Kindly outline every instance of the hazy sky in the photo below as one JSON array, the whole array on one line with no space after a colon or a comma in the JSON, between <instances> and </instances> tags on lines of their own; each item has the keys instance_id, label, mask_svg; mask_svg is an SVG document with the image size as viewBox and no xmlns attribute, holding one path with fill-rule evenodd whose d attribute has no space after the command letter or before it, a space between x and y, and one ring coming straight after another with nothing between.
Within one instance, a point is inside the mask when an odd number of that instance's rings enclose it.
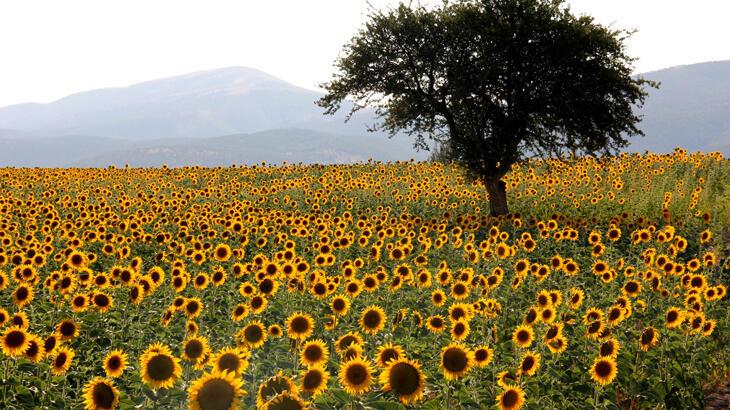
<instances>
[{"instance_id":1,"label":"hazy sky","mask_svg":"<svg viewBox=\"0 0 730 410\"><path fill-rule=\"evenodd\" d=\"M366 0L134 0L116 1L94 0L0 0L0 106L24 102L49 102L71 93L96 88L128 85L136 82L195 71L235 65L256 67L302 87L313 88L330 77L333 61L343 45L363 23L367 7ZM713 60L730 59L730 0L568 0L575 12L592 14L599 22L621 28L639 29L630 42L630 52L639 58L636 69L641 72L677 65ZM370 0L378 8L398 0Z\"/></svg>"}]
</instances>

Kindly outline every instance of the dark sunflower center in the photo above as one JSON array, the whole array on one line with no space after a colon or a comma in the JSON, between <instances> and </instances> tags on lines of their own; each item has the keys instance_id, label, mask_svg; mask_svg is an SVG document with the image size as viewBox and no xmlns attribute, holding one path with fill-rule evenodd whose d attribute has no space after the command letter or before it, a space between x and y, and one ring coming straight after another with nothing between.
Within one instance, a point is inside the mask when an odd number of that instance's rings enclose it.
<instances>
[{"instance_id":1,"label":"dark sunflower center","mask_svg":"<svg viewBox=\"0 0 730 410\"><path fill-rule=\"evenodd\" d=\"M530 370L534 367L535 363L535 359L531 356L528 356L523 359L521 366L521 369L526 372Z\"/></svg>"},{"instance_id":2,"label":"dark sunflower center","mask_svg":"<svg viewBox=\"0 0 730 410\"><path fill-rule=\"evenodd\" d=\"M357 339L354 337L349 335L344 337L340 340L340 341L339 345L341 349L344 349L357 342Z\"/></svg>"},{"instance_id":3,"label":"dark sunflower center","mask_svg":"<svg viewBox=\"0 0 730 410\"><path fill-rule=\"evenodd\" d=\"M150 377L151 378L156 381L163 381L169 379L173 375L174 369L174 364L173 359L165 355L156 355L148 362L147 367L147 371Z\"/></svg>"},{"instance_id":4,"label":"dark sunflower center","mask_svg":"<svg viewBox=\"0 0 730 410\"><path fill-rule=\"evenodd\" d=\"M606 342L601 345L600 350L600 354L603 356L609 356L613 354L614 350L614 344L611 342Z\"/></svg>"},{"instance_id":5,"label":"dark sunflower center","mask_svg":"<svg viewBox=\"0 0 730 410\"><path fill-rule=\"evenodd\" d=\"M28 298L29 294L28 288L22 287L18 289L16 293L16 297L19 301L23 301Z\"/></svg>"},{"instance_id":6,"label":"dark sunflower center","mask_svg":"<svg viewBox=\"0 0 730 410\"><path fill-rule=\"evenodd\" d=\"M235 355L230 353L228 354L222 355L218 361L218 364L221 370L227 370L231 372L236 372L240 366L240 362L239 358Z\"/></svg>"},{"instance_id":7,"label":"dark sunflower center","mask_svg":"<svg viewBox=\"0 0 730 410\"><path fill-rule=\"evenodd\" d=\"M64 366L67 360L67 356L66 353L61 353L56 356L56 357L54 361L54 366L58 368L60 368Z\"/></svg>"},{"instance_id":8,"label":"dark sunflower center","mask_svg":"<svg viewBox=\"0 0 730 410\"><path fill-rule=\"evenodd\" d=\"M675 322L678 318L678 313L675 311L670 311L667 315L667 321L671 323L671 322Z\"/></svg>"},{"instance_id":9,"label":"dark sunflower center","mask_svg":"<svg viewBox=\"0 0 730 410\"><path fill-rule=\"evenodd\" d=\"M348 367L346 373L346 379L349 383L353 385L358 386L364 383L367 379L368 374L367 370L364 365L359 364L355 364Z\"/></svg>"},{"instance_id":10,"label":"dark sunflower center","mask_svg":"<svg viewBox=\"0 0 730 410\"><path fill-rule=\"evenodd\" d=\"M263 335L263 333L261 329L257 326L248 326L245 330L244 332L244 336L247 341L253 343L260 341Z\"/></svg>"},{"instance_id":11,"label":"dark sunflower center","mask_svg":"<svg viewBox=\"0 0 730 410\"><path fill-rule=\"evenodd\" d=\"M391 387L397 394L406 396L414 393L418 390L420 383L420 376L418 371L413 365L406 363L399 363L392 367L389 373L389 382Z\"/></svg>"},{"instance_id":12,"label":"dark sunflower center","mask_svg":"<svg viewBox=\"0 0 730 410\"><path fill-rule=\"evenodd\" d=\"M518 392L512 389L508 389L503 395L501 401L502 399L502 406L508 408L510 408L516 405L519 400L519 396Z\"/></svg>"},{"instance_id":13,"label":"dark sunflower center","mask_svg":"<svg viewBox=\"0 0 730 410\"><path fill-rule=\"evenodd\" d=\"M323 378L322 373L316 370L311 371L307 372L303 379L302 383L305 389L310 390L317 389L322 383Z\"/></svg>"},{"instance_id":14,"label":"dark sunflower center","mask_svg":"<svg viewBox=\"0 0 730 410\"><path fill-rule=\"evenodd\" d=\"M333 302L333 307L336 311L340 311L344 309L345 307L345 301L341 299L335 299Z\"/></svg>"},{"instance_id":15,"label":"dark sunflower center","mask_svg":"<svg viewBox=\"0 0 730 410\"><path fill-rule=\"evenodd\" d=\"M47 339L46 338L44 345L46 352L50 352L55 348L57 341L55 337L51 337Z\"/></svg>"},{"instance_id":16,"label":"dark sunflower center","mask_svg":"<svg viewBox=\"0 0 730 410\"><path fill-rule=\"evenodd\" d=\"M601 324L599 321L594 321L589 325L588 330L589 333L596 333L600 330Z\"/></svg>"},{"instance_id":17,"label":"dark sunflower center","mask_svg":"<svg viewBox=\"0 0 730 410\"><path fill-rule=\"evenodd\" d=\"M442 361L444 368L452 372L459 372L466 368L468 362L468 358L465 352L458 348L450 348L444 353Z\"/></svg>"},{"instance_id":18,"label":"dark sunflower center","mask_svg":"<svg viewBox=\"0 0 730 410\"><path fill-rule=\"evenodd\" d=\"M381 318L380 313L374 310L370 310L364 315L363 320L365 327L371 329L376 328L381 324Z\"/></svg>"},{"instance_id":19,"label":"dark sunflower center","mask_svg":"<svg viewBox=\"0 0 730 410\"><path fill-rule=\"evenodd\" d=\"M269 279L265 279L259 284L259 288L261 292L267 294L273 291L274 286L274 282L273 281Z\"/></svg>"},{"instance_id":20,"label":"dark sunflower center","mask_svg":"<svg viewBox=\"0 0 730 410\"><path fill-rule=\"evenodd\" d=\"M115 394L112 388L108 384L104 383L99 383L94 386L92 392L92 396L94 404L97 408L106 409L111 409L115 400Z\"/></svg>"},{"instance_id":21,"label":"dark sunflower center","mask_svg":"<svg viewBox=\"0 0 730 410\"><path fill-rule=\"evenodd\" d=\"M550 328L546 334L546 338L548 339L552 339L556 337L558 333L558 328L554 326Z\"/></svg>"},{"instance_id":22,"label":"dark sunflower center","mask_svg":"<svg viewBox=\"0 0 730 410\"><path fill-rule=\"evenodd\" d=\"M26 337L24 332L20 331L12 331L5 337L5 345L11 348L17 348L23 345L26 341Z\"/></svg>"},{"instance_id":23,"label":"dark sunflower center","mask_svg":"<svg viewBox=\"0 0 730 410\"><path fill-rule=\"evenodd\" d=\"M308 320L304 317L298 316L293 319L291 323L291 327L294 332L299 334L300 333L304 333L308 331L310 326Z\"/></svg>"},{"instance_id":24,"label":"dark sunflower center","mask_svg":"<svg viewBox=\"0 0 730 410\"><path fill-rule=\"evenodd\" d=\"M317 345L310 345L305 349L304 354L304 355L307 359L307 360L315 362L321 359L323 352L321 348Z\"/></svg>"},{"instance_id":25,"label":"dark sunflower center","mask_svg":"<svg viewBox=\"0 0 730 410\"><path fill-rule=\"evenodd\" d=\"M121 358L117 356L113 356L108 360L107 364L108 368L112 370L116 370L120 368L121 366Z\"/></svg>"},{"instance_id":26,"label":"dark sunflower center","mask_svg":"<svg viewBox=\"0 0 730 410\"><path fill-rule=\"evenodd\" d=\"M607 377L611 374L612 370L612 364L607 361L600 361L596 364L595 368L595 371L598 376L603 378Z\"/></svg>"},{"instance_id":27,"label":"dark sunflower center","mask_svg":"<svg viewBox=\"0 0 730 410\"><path fill-rule=\"evenodd\" d=\"M479 349L475 351L475 356L474 354L475 360L476 360L480 362L488 359L489 355L486 349Z\"/></svg>"},{"instance_id":28,"label":"dark sunflower center","mask_svg":"<svg viewBox=\"0 0 730 410\"><path fill-rule=\"evenodd\" d=\"M67 322L65 322L61 324L60 329L59 329L61 334L66 337L70 337L71 336L75 333L76 327L73 323Z\"/></svg>"},{"instance_id":29,"label":"dark sunflower center","mask_svg":"<svg viewBox=\"0 0 730 410\"><path fill-rule=\"evenodd\" d=\"M528 331L522 330L518 332L517 337L518 341L519 341L522 343L529 341L530 336Z\"/></svg>"},{"instance_id":30,"label":"dark sunflower center","mask_svg":"<svg viewBox=\"0 0 730 410\"><path fill-rule=\"evenodd\" d=\"M225 410L229 409L234 399L234 388L227 381L220 379L212 379L205 383L199 391L197 401L201 408L205 410Z\"/></svg>"},{"instance_id":31,"label":"dark sunflower center","mask_svg":"<svg viewBox=\"0 0 730 410\"><path fill-rule=\"evenodd\" d=\"M185 346L185 354L189 357L193 359L197 359L202 355L203 351L203 345L200 341L196 340L190 340Z\"/></svg>"},{"instance_id":32,"label":"dark sunflower center","mask_svg":"<svg viewBox=\"0 0 730 410\"><path fill-rule=\"evenodd\" d=\"M381 353L381 357L382 363L387 363L391 360L398 359L399 355L396 349L392 349L388 348L390 349L386 349Z\"/></svg>"},{"instance_id":33,"label":"dark sunflower center","mask_svg":"<svg viewBox=\"0 0 730 410\"><path fill-rule=\"evenodd\" d=\"M100 294L98 294L94 296L94 302L97 306L101 307L105 307L109 305L109 299L106 295Z\"/></svg>"},{"instance_id":34,"label":"dark sunflower center","mask_svg":"<svg viewBox=\"0 0 730 410\"><path fill-rule=\"evenodd\" d=\"M641 339L641 343L647 345L645 344L649 344L653 341L654 335L654 331L651 329L649 329L642 333Z\"/></svg>"},{"instance_id":35,"label":"dark sunflower center","mask_svg":"<svg viewBox=\"0 0 730 410\"><path fill-rule=\"evenodd\" d=\"M29 357L35 357L39 352L39 346L36 342L31 342L29 347L26 351L25 354Z\"/></svg>"},{"instance_id":36,"label":"dark sunflower center","mask_svg":"<svg viewBox=\"0 0 730 410\"><path fill-rule=\"evenodd\" d=\"M199 309L199 305L198 303L194 301L191 301L187 303L186 307L186 311L191 314L192 314L196 313Z\"/></svg>"}]
</instances>

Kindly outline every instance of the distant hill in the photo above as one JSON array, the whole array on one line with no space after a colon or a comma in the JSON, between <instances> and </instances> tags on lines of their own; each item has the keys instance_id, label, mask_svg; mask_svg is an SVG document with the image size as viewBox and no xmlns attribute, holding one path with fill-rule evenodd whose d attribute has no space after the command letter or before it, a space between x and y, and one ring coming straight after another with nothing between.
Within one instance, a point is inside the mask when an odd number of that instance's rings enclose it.
<instances>
[{"instance_id":1,"label":"distant hill","mask_svg":"<svg viewBox=\"0 0 730 410\"><path fill-rule=\"evenodd\" d=\"M629 150L638 151L669 152L677 145L692 151L721 151L730 156L730 61L718 61L674 67L642 74L644 78L661 82L659 90L651 89L643 109L638 112L645 117L639 126L647 136L632 138Z\"/></svg>"},{"instance_id":2,"label":"distant hill","mask_svg":"<svg viewBox=\"0 0 730 410\"><path fill-rule=\"evenodd\" d=\"M346 163L363 162L371 159L379 161L390 161L410 159L415 155L408 145L390 140L382 136L368 134L360 136L301 129L278 129L253 133L204 138L174 138L150 140L129 140L92 136L37 137L14 139L0 138L0 166L21 167L104 167L110 165L144 167L167 165L175 167L189 165L213 166L239 164L253 164L265 161L270 164L289 163Z\"/></svg>"},{"instance_id":3,"label":"distant hill","mask_svg":"<svg viewBox=\"0 0 730 410\"><path fill-rule=\"evenodd\" d=\"M382 134L366 132L366 127L374 122L373 110L364 110L347 123L343 123L348 106L334 116L322 115L323 110L313 104L323 93L298 87L258 70L244 67L229 67L144 82L130 86L81 92L47 104L21 104L0 108L0 166L105 166L110 164L142 166L163 165L214 165L292 162L340 163L368 160L424 159L429 154L413 150L411 139L402 135L390 140ZM661 82L660 90L651 90L645 105L638 113L645 117L640 127L647 135L643 138L632 138L629 151L669 152L678 145L692 151L720 150L730 157L730 60L675 67L643 74L645 78Z\"/></svg>"},{"instance_id":4,"label":"distant hill","mask_svg":"<svg viewBox=\"0 0 730 410\"><path fill-rule=\"evenodd\" d=\"M323 93L298 87L256 69L244 67L229 67L144 82L124 87L102 89L76 93L47 104L27 103L0 108L0 128L27 131L46 136L67 135L94 135L135 140L169 138L200 138L284 128L300 128L342 133L362 134L365 130L364 123L372 118L366 113L355 118L351 123L344 124L344 113L334 116L322 116L323 109L314 104Z\"/></svg>"},{"instance_id":5,"label":"distant hill","mask_svg":"<svg viewBox=\"0 0 730 410\"><path fill-rule=\"evenodd\" d=\"M213 166L239 164L254 164L264 161L270 164L293 163L328 163L332 164L362 162L369 160L390 161L406 159L412 157L412 153L408 148L387 144L391 141L380 141L380 137L371 135L359 136L335 134L318 131L299 129L278 129L249 134L238 134L204 139L160 141L156 143L101 154L64 164L65 165L84 167L101 167L113 164L119 166L129 165L135 167L156 167L166 164L172 167L190 165Z\"/></svg>"}]
</instances>

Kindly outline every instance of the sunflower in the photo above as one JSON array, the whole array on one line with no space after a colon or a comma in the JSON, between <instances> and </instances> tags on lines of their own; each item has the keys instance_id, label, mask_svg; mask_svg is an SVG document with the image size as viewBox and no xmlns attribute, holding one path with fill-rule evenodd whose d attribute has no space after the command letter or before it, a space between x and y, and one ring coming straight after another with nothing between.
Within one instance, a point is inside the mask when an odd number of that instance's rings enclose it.
<instances>
[{"instance_id":1,"label":"sunflower","mask_svg":"<svg viewBox=\"0 0 730 410\"><path fill-rule=\"evenodd\" d=\"M556 317L555 308L551 306L548 306L539 313L539 317L542 322L548 324L552 323Z\"/></svg>"},{"instance_id":2,"label":"sunflower","mask_svg":"<svg viewBox=\"0 0 730 410\"><path fill-rule=\"evenodd\" d=\"M313 319L309 314L298 312L289 316L286 321L287 330L290 338L298 340L305 340L313 333L315 324Z\"/></svg>"},{"instance_id":3,"label":"sunflower","mask_svg":"<svg viewBox=\"0 0 730 410\"><path fill-rule=\"evenodd\" d=\"M216 261L223 262L229 260L232 254L231 249L227 244L221 243L216 246L213 252L213 256Z\"/></svg>"},{"instance_id":4,"label":"sunflower","mask_svg":"<svg viewBox=\"0 0 730 410\"><path fill-rule=\"evenodd\" d=\"M114 385L112 381L101 377L96 377L86 384L83 394L85 406L86 410L106 410L115 409L119 404L120 397L119 392Z\"/></svg>"},{"instance_id":5,"label":"sunflower","mask_svg":"<svg viewBox=\"0 0 730 410\"><path fill-rule=\"evenodd\" d=\"M210 348L207 339L203 336L189 336L183 341L182 356L183 359L190 362L199 363L206 355L210 353Z\"/></svg>"},{"instance_id":6,"label":"sunflower","mask_svg":"<svg viewBox=\"0 0 730 410\"><path fill-rule=\"evenodd\" d=\"M220 350L211 360L215 370L219 372L229 372L238 377L242 376L248 367L249 365L248 359L249 355L248 351L237 348L229 348L231 347Z\"/></svg>"},{"instance_id":7,"label":"sunflower","mask_svg":"<svg viewBox=\"0 0 730 410\"><path fill-rule=\"evenodd\" d=\"M492 349L487 346L481 346L474 349L473 353L474 361L475 366L480 368L488 366L494 358L494 354Z\"/></svg>"},{"instance_id":8,"label":"sunflower","mask_svg":"<svg viewBox=\"0 0 730 410\"><path fill-rule=\"evenodd\" d=\"M202 302L199 298L188 298L185 303L184 308L183 306L183 311L185 315L188 319L194 319L200 315L202 311L204 306Z\"/></svg>"},{"instance_id":9,"label":"sunflower","mask_svg":"<svg viewBox=\"0 0 730 410\"><path fill-rule=\"evenodd\" d=\"M24 329L18 326L13 326L5 329L2 336L2 350L5 355L13 357L21 356L27 351L30 346L31 337Z\"/></svg>"},{"instance_id":10,"label":"sunflower","mask_svg":"<svg viewBox=\"0 0 730 410\"><path fill-rule=\"evenodd\" d=\"M304 365L310 367L320 365L324 365L327 363L329 356L329 349L322 340L317 339L305 342L300 351L300 362Z\"/></svg>"},{"instance_id":11,"label":"sunflower","mask_svg":"<svg viewBox=\"0 0 730 410\"><path fill-rule=\"evenodd\" d=\"M17 307L21 308L31 303L34 297L34 292L33 287L25 284L20 284L15 290L12 295L12 301Z\"/></svg>"},{"instance_id":12,"label":"sunflower","mask_svg":"<svg viewBox=\"0 0 730 410\"><path fill-rule=\"evenodd\" d=\"M348 361L357 358L361 357L364 349L362 345L358 344L351 344L350 346L340 353L341 359L343 361Z\"/></svg>"},{"instance_id":13,"label":"sunflower","mask_svg":"<svg viewBox=\"0 0 730 410\"><path fill-rule=\"evenodd\" d=\"M386 321L385 311L380 306L371 305L362 312L360 319L360 326L363 331L368 334L373 335L377 334L381 330L382 330Z\"/></svg>"},{"instance_id":14,"label":"sunflower","mask_svg":"<svg viewBox=\"0 0 730 410\"><path fill-rule=\"evenodd\" d=\"M426 321L426 325L429 331L433 333L438 333L442 332L445 328L446 324L443 316L439 315L435 315L429 317Z\"/></svg>"},{"instance_id":15,"label":"sunflower","mask_svg":"<svg viewBox=\"0 0 730 410\"><path fill-rule=\"evenodd\" d=\"M363 344L363 340L358 332L349 332L339 337L335 343L335 347L338 353L342 354L344 352L352 345L357 345L359 346Z\"/></svg>"},{"instance_id":16,"label":"sunflower","mask_svg":"<svg viewBox=\"0 0 730 410\"><path fill-rule=\"evenodd\" d=\"M395 345L391 343L386 343L378 348L377 359L376 361L379 368L386 368L391 360L398 360L405 357L405 353L403 349L400 345Z\"/></svg>"},{"instance_id":17,"label":"sunflower","mask_svg":"<svg viewBox=\"0 0 730 410\"><path fill-rule=\"evenodd\" d=\"M443 305L446 301L446 295L442 290L438 289L432 292L431 296L431 300L434 306L439 307Z\"/></svg>"},{"instance_id":18,"label":"sunflower","mask_svg":"<svg viewBox=\"0 0 730 410\"><path fill-rule=\"evenodd\" d=\"M545 340L549 350L554 354L559 354L567 350L568 344L568 339L561 334L554 338L555 339Z\"/></svg>"},{"instance_id":19,"label":"sunflower","mask_svg":"<svg viewBox=\"0 0 730 410\"><path fill-rule=\"evenodd\" d=\"M266 404L277 396L286 393L293 398L298 398L297 387L289 377L284 376L280 370L277 374L271 377L259 385L256 402L258 408L264 408Z\"/></svg>"},{"instance_id":20,"label":"sunflower","mask_svg":"<svg viewBox=\"0 0 730 410\"><path fill-rule=\"evenodd\" d=\"M344 296L336 296L331 300L330 305L332 312L338 316L342 316L346 315L348 311L350 306L350 302L348 298Z\"/></svg>"},{"instance_id":21,"label":"sunflower","mask_svg":"<svg viewBox=\"0 0 730 410\"><path fill-rule=\"evenodd\" d=\"M88 295L84 293L77 293L71 300L70 304L73 312L76 313L80 313L86 311L90 303Z\"/></svg>"},{"instance_id":22,"label":"sunflower","mask_svg":"<svg viewBox=\"0 0 730 410\"><path fill-rule=\"evenodd\" d=\"M525 325L521 325L517 327L513 333L512 338L513 343L520 348L525 348L529 347L532 343L534 339L534 332L532 327Z\"/></svg>"},{"instance_id":23,"label":"sunflower","mask_svg":"<svg viewBox=\"0 0 730 410\"><path fill-rule=\"evenodd\" d=\"M528 376L532 376L536 373L540 366L541 354L528 351L523 356L520 363L519 372L520 374L524 374Z\"/></svg>"},{"instance_id":24,"label":"sunflower","mask_svg":"<svg viewBox=\"0 0 730 410\"><path fill-rule=\"evenodd\" d=\"M305 402L298 398L298 396L289 392L285 392L279 394L275 396L269 401L264 404L261 408L263 410L303 410L309 408L309 403Z\"/></svg>"},{"instance_id":25,"label":"sunflower","mask_svg":"<svg viewBox=\"0 0 730 410\"><path fill-rule=\"evenodd\" d=\"M149 346L145 351L140 358L140 371L142 379L153 389L168 388L172 387L181 374L182 370L177 357L173 356L171 350L166 346L159 343L156 343Z\"/></svg>"},{"instance_id":26,"label":"sunflower","mask_svg":"<svg viewBox=\"0 0 730 410\"><path fill-rule=\"evenodd\" d=\"M56 332L60 337L64 341L73 339L79 335L79 325L74 321L70 319L65 319L58 324L56 328Z\"/></svg>"},{"instance_id":27,"label":"sunflower","mask_svg":"<svg viewBox=\"0 0 730 410\"><path fill-rule=\"evenodd\" d=\"M503 391L500 395L495 398L500 409L501 410L515 410L520 409L524 405L525 399L525 395L524 390L520 387L516 385L504 384Z\"/></svg>"},{"instance_id":28,"label":"sunflower","mask_svg":"<svg viewBox=\"0 0 730 410\"><path fill-rule=\"evenodd\" d=\"M658 331L654 327L649 327L643 331L641 335L639 340L640 344L641 351L647 351L658 343L659 335Z\"/></svg>"},{"instance_id":29,"label":"sunflower","mask_svg":"<svg viewBox=\"0 0 730 410\"><path fill-rule=\"evenodd\" d=\"M53 353L59 344L59 338L54 332L47 337L43 340L43 347L46 354L50 354Z\"/></svg>"},{"instance_id":30,"label":"sunflower","mask_svg":"<svg viewBox=\"0 0 730 410\"><path fill-rule=\"evenodd\" d=\"M597 383L601 385L610 384L616 376L618 371L616 363L614 358L609 356L596 358L590 370L591 378Z\"/></svg>"},{"instance_id":31,"label":"sunflower","mask_svg":"<svg viewBox=\"0 0 730 410\"><path fill-rule=\"evenodd\" d=\"M452 380L460 378L466 374L470 369L473 363L473 352L465 346L459 343L451 343L443 348L441 352L440 367L444 373L444 377L448 380Z\"/></svg>"},{"instance_id":32,"label":"sunflower","mask_svg":"<svg viewBox=\"0 0 730 410\"><path fill-rule=\"evenodd\" d=\"M605 324L601 320L597 320L587 325L587 331L586 338L594 340L599 339L605 328Z\"/></svg>"},{"instance_id":33,"label":"sunflower","mask_svg":"<svg viewBox=\"0 0 730 410\"><path fill-rule=\"evenodd\" d=\"M666 322L665 326L670 329L675 328L681 325L684 319L684 314L680 308L674 307L670 307L665 314L665 318Z\"/></svg>"},{"instance_id":34,"label":"sunflower","mask_svg":"<svg viewBox=\"0 0 730 410\"><path fill-rule=\"evenodd\" d=\"M308 368L300 373L301 383L301 391L308 393L314 398L323 393L327 388L330 375L321 365L316 365Z\"/></svg>"},{"instance_id":35,"label":"sunflower","mask_svg":"<svg viewBox=\"0 0 730 410\"><path fill-rule=\"evenodd\" d=\"M29 345L28 349L24 353L24 357L30 361L36 363L40 362L44 358L46 353L44 347L42 340L38 337L31 334L29 337Z\"/></svg>"},{"instance_id":36,"label":"sunflower","mask_svg":"<svg viewBox=\"0 0 730 410\"><path fill-rule=\"evenodd\" d=\"M73 359L75 355L75 353L72 349L67 347L61 346L56 349L56 352L53 358L52 367L52 375L60 375L65 373L69 369Z\"/></svg>"},{"instance_id":37,"label":"sunflower","mask_svg":"<svg viewBox=\"0 0 730 410\"><path fill-rule=\"evenodd\" d=\"M104 292L96 291L91 298L91 301L94 307L101 313L105 313L113 307L113 301L112 297L105 293Z\"/></svg>"},{"instance_id":38,"label":"sunflower","mask_svg":"<svg viewBox=\"0 0 730 410\"><path fill-rule=\"evenodd\" d=\"M126 368L128 358L127 354L120 349L115 349L107 354L103 361L103 367L105 372L108 377L117 377L121 376Z\"/></svg>"},{"instance_id":39,"label":"sunflower","mask_svg":"<svg viewBox=\"0 0 730 410\"><path fill-rule=\"evenodd\" d=\"M610 338L602 343L599 348L599 357L611 357L615 358L618 354L620 346L619 341L615 338Z\"/></svg>"},{"instance_id":40,"label":"sunflower","mask_svg":"<svg viewBox=\"0 0 730 410\"><path fill-rule=\"evenodd\" d=\"M355 358L345 362L340 365L339 380L342 387L350 394L354 396L358 396L363 394L370 390L372 383L374 370L371 364L367 361L360 358Z\"/></svg>"},{"instance_id":41,"label":"sunflower","mask_svg":"<svg viewBox=\"0 0 730 410\"><path fill-rule=\"evenodd\" d=\"M266 329L260 321L253 321L240 330L237 335L237 339L242 345L252 349L258 348L265 343L267 336Z\"/></svg>"},{"instance_id":42,"label":"sunflower","mask_svg":"<svg viewBox=\"0 0 730 410\"><path fill-rule=\"evenodd\" d=\"M8 311L6 309L2 308L0 308L0 327L2 327L10 320L10 316Z\"/></svg>"},{"instance_id":43,"label":"sunflower","mask_svg":"<svg viewBox=\"0 0 730 410\"><path fill-rule=\"evenodd\" d=\"M382 391L393 391L398 397L401 402L405 404L414 403L422 399L425 386L425 377L420 368L420 364L416 361L403 358L390 361L388 365L381 374L379 379L382 386Z\"/></svg>"},{"instance_id":44,"label":"sunflower","mask_svg":"<svg viewBox=\"0 0 730 410\"><path fill-rule=\"evenodd\" d=\"M233 410L237 408L239 398L246 393L243 389L243 381L237 378L234 373L216 370L204 374L192 383L188 389L188 397L189 407L194 410L214 409L229 410Z\"/></svg>"}]
</instances>

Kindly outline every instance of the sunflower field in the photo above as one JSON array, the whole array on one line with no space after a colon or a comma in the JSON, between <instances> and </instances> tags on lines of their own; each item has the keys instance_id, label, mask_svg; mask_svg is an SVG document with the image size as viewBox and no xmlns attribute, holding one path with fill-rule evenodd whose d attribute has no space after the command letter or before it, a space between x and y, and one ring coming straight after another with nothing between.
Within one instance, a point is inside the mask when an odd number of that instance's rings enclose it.
<instances>
[{"instance_id":1,"label":"sunflower field","mask_svg":"<svg viewBox=\"0 0 730 410\"><path fill-rule=\"evenodd\" d=\"M515 165L505 179L512 214L490 218L485 188L454 165L428 162L366 163L351 165L266 165L214 168L0 169L0 409L165 409L311 409L584 409L702 408L705 390L730 377L730 313L727 290L730 273L730 163L718 153L688 153L680 149L671 154L627 154L605 159L531 160Z\"/></svg>"}]
</instances>

